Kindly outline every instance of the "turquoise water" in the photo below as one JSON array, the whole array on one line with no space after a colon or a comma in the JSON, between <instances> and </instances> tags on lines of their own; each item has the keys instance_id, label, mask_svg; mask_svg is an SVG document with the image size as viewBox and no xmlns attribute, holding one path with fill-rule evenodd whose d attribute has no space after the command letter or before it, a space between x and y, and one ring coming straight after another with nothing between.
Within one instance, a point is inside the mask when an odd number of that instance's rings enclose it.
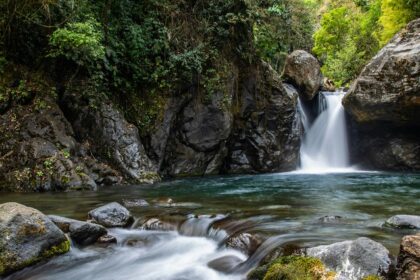
<instances>
[{"instance_id":1,"label":"turquoise water","mask_svg":"<svg viewBox=\"0 0 420 280\"><path fill-rule=\"evenodd\" d=\"M121 202L126 199L146 199L151 205L146 207L129 208L135 216L143 220L154 217L175 225L178 229L190 215L210 215L221 214L229 216L228 222L246 221L250 224L246 232L257 233L266 238L287 235L287 240L282 245L292 244L301 248L365 236L382 243L395 256L398 252L400 237L413 231L394 230L383 226L384 221L393 215L400 214L420 215L420 174L381 173L376 172L360 173L321 174L309 174L285 173L261 175L215 177L173 180L150 186L135 186L105 187L96 192L43 193L35 194L1 194L0 202L14 201L37 208L47 214L55 214L84 220L88 211L96 207L112 201ZM318 219L326 215L342 216L338 222L324 223ZM46 272L39 272L39 278L34 277L30 279L44 279ZM147 249L142 257L149 258ZM61 273L54 276L66 279ZM167 204L168 198L172 199L172 203ZM210 239L204 235L201 239ZM213 279L225 279L221 276ZM151 276L144 279L156 279ZM191 258L191 253L184 253ZM189 279L180 277L172 279ZM182 258L181 250L178 255ZM237 279L232 277L226 279Z\"/></svg>"}]
</instances>

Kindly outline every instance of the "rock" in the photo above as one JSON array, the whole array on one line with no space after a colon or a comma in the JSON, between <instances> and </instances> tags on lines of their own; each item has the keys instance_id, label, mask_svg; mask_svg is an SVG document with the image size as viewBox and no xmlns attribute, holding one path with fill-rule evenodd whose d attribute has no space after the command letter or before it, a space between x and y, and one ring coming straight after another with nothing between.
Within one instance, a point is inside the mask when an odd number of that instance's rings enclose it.
<instances>
[{"instance_id":1,"label":"rock","mask_svg":"<svg viewBox=\"0 0 420 280\"><path fill-rule=\"evenodd\" d=\"M343 103L348 113L359 123L374 122L390 122L399 125L411 125L418 126L418 120L420 117L420 84L419 80L420 76L420 18L409 23L406 28L396 35L369 63L363 70L357 79L352 85L346 97L344 98Z\"/></svg>"},{"instance_id":2,"label":"rock","mask_svg":"<svg viewBox=\"0 0 420 280\"><path fill-rule=\"evenodd\" d=\"M235 249L240 251L249 256L253 254L260 245L261 245L262 241L257 235L255 235L248 233L243 233L236 235L229 238L226 242L226 246L229 248Z\"/></svg>"},{"instance_id":3,"label":"rock","mask_svg":"<svg viewBox=\"0 0 420 280\"><path fill-rule=\"evenodd\" d=\"M297 102L298 94L291 85L282 84L279 76L267 63L263 63L256 69L252 68L243 71L244 79L240 85L237 106L237 113L234 117L233 131L228 144L229 150L225 164L224 171L228 173L259 173L295 170L299 163L299 156L300 138L302 131L301 122L297 113Z\"/></svg>"},{"instance_id":4,"label":"rock","mask_svg":"<svg viewBox=\"0 0 420 280\"><path fill-rule=\"evenodd\" d=\"M70 244L63 232L46 216L37 210L15 203L5 203L0 205L0 276L5 275L54 256L65 253L70 249Z\"/></svg>"},{"instance_id":5,"label":"rock","mask_svg":"<svg viewBox=\"0 0 420 280\"><path fill-rule=\"evenodd\" d=\"M364 168L388 170L420 170L420 137L418 133L420 112L420 19L416 19L408 24L406 28L396 35L370 62L363 70L343 100L343 105L351 117L353 130L352 152L355 161L360 161Z\"/></svg>"},{"instance_id":6,"label":"rock","mask_svg":"<svg viewBox=\"0 0 420 280\"><path fill-rule=\"evenodd\" d=\"M151 161L146 153L137 128L126 120L121 112L113 105L109 103L103 102L94 110L77 94L66 92L61 103L65 109L66 114L69 118L75 131L79 138L90 143L90 148L93 154L105 160L111 165L123 173L126 179L134 181L138 183L153 183L160 180L157 171L156 165Z\"/></svg>"},{"instance_id":7,"label":"rock","mask_svg":"<svg viewBox=\"0 0 420 280\"><path fill-rule=\"evenodd\" d=\"M336 88L333 81L325 77L324 76L322 88L321 89L325 91L329 91L332 92L336 90Z\"/></svg>"},{"instance_id":8,"label":"rock","mask_svg":"<svg viewBox=\"0 0 420 280\"><path fill-rule=\"evenodd\" d=\"M395 215L387 220L386 223L387 225L398 228L418 229L420 229L420 216L412 215Z\"/></svg>"},{"instance_id":9,"label":"rock","mask_svg":"<svg viewBox=\"0 0 420 280\"><path fill-rule=\"evenodd\" d=\"M420 280L420 235L404 236L401 242L400 251L398 258L397 269L397 280Z\"/></svg>"},{"instance_id":10,"label":"rock","mask_svg":"<svg viewBox=\"0 0 420 280\"><path fill-rule=\"evenodd\" d=\"M104 235L100 237L99 237L96 242L99 244L116 244L117 242L117 238L115 236L109 235Z\"/></svg>"},{"instance_id":11,"label":"rock","mask_svg":"<svg viewBox=\"0 0 420 280\"><path fill-rule=\"evenodd\" d=\"M343 217L339 216L326 216L319 218L318 221L324 223L333 223L331 224L340 223L342 221Z\"/></svg>"},{"instance_id":12,"label":"rock","mask_svg":"<svg viewBox=\"0 0 420 280\"><path fill-rule=\"evenodd\" d=\"M75 243L79 245L86 246L94 243L103 235L107 234L107 230L103 226L96 224L85 222L80 221L53 215L48 216L51 220L53 222L64 232L69 234L71 238Z\"/></svg>"},{"instance_id":13,"label":"rock","mask_svg":"<svg viewBox=\"0 0 420 280\"><path fill-rule=\"evenodd\" d=\"M103 226L108 227L124 227L128 226L132 224L134 220L129 211L117 202L113 202L95 209L90 211L88 215L90 219L93 219L97 223Z\"/></svg>"},{"instance_id":14,"label":"rock","mask_svg":"<svg viewBox=\"0 0 420 280\"><path fill-rule=\"evenodd\" d=\"M146 207L150 205L146 200L142 199L124 199L122 202L125 207Z\"/></svg>"},{"instance_id":15,"label":"rock","mask_svg":"<svg viewBox=\"0 0 420 280\"><path fill-rule=\"evenodd\" d=\"M225 273L232 273L232 272L239 264L243 262L243 260L236 256L231 255L225 256L213 260L208 263L207 266L217 271L219 271Z\"/></svg>"},{"instance_id":16,"label":"rock","mask_svg":"<svg viewBox=\"0 0 420 280\"><path fill-rule=\"evenodd\" d=\"M305 51L301 50L296 50L287 56L283 73L285 80L290 83L297 88L301 97L306 100L312 100L318 92L320 88L323 84L323 78L318 60L312 55Z\"/></svg>"},{"instance_id":17,"label":"rock","mask_svg":"<svg viewBox=\"0 0 420 280\"><path fill-rule=\"evenodd\" d=\"M141 225L141 229L148 230L153 230L166 231L175 230L177 229L177 225L164 221L161 220L157 218L150 218Z\"/></svg>"},{"instance_id":18,"label":"rock","mask_svg":"<svg viewBox=\"0 0 420 280\"><path fill-rule=\"evenodd\" d=\"M332 244L307 249L306 255L318 258L330 269L337 272L337 279L341 280L350 279L360 279L372 275L385 275L390 271L390 267L392 262L389 256L389 251L383 246L381 244L367 238L362 237L352 241L345 241Z\"/></svg>"}]
</instances>

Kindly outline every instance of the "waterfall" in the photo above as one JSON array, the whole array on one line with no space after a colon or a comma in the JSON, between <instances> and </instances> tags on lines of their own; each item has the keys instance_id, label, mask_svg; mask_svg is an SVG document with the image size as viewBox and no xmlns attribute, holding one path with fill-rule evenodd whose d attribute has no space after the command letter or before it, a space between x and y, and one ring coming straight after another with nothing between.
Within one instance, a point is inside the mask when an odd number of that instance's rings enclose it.
<instances>
[{"instance_id":1,"label":"waterfall","mask_svg":"<svg viewBox=\"0 0 420 280\"><path fill-rule=\"evenodd\" d=\"M321 92L316 103L317 115L314 121L311 124L308 116L309 114L299 99L299 108L301 119L305 132L301 146L300 154L301 158L301 171L317 172L334 171L343 170L350 167L348 141L345 116L345 112L341 102L345 92Z\"/></svg>"}]
</instances>

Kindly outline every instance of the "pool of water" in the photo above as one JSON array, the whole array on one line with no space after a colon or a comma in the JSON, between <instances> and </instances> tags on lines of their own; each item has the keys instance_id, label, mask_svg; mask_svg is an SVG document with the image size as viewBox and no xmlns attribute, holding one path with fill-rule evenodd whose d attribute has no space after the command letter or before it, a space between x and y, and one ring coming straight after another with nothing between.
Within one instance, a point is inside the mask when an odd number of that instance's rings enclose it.
<instances>
[{"instance_id":1,"label":"pool of water","mask_svg":"<svg viewBox=\"0 0 420 280\"><path fill-rule=\"evenodd\" d=\"M301 248L361 237L368 237L383 244L393 255L397 254L401 236L411 232L391 229L383 226L384 221L392 215L401 214L420 215L420 174L368 172L322 174L283 173L260 175L215 177L173 180L150 186L133 186L105 187L95 192L46 193L26 194L4 193L0 195L0 203L14 201L36 208L47 214L54 214L84 220L89 210L113 201L121 202L128 199L145 199L151 204L146 207L130 208L134 216L143 221L149 218L158 218L174 225L171 231L147 231L140 229L114 229L110 232L119 238L118 245L105 248L91 247L82 249L72 248L71 253L13 275L8 279L219 279L243 279L245 272L255 266L262 257L248 256L238 251L220 245L226 234L222 236L211 225L219 217L227 217L228 223L233 224L240 222L249 226L239 228L244 231L262 236L267 240L263 245L268 248L290 245ZM228 256L237 261L236 269L223 273L212 268L209 261ZM140 247L126 246L124 242L130 235L153 240ZM318 220L325 216L338 216L343 217L334 223L326 223ZM266 254L267 250L257 250L256 254ZM172 203L166 203L170 197Z\"/></svg>"}]
</instances>

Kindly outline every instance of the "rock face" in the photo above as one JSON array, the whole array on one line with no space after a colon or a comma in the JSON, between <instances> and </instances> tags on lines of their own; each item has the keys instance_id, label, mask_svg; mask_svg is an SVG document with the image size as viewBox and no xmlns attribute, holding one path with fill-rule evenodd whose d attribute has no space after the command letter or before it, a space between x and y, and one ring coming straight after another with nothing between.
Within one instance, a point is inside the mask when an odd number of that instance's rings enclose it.
<instances>
[{"instance_id":1,"label":"rock face","mask_svg":"<svg viewBox=\"0 0 420 280\"><path fill-rule=\"evenodd\" d=\"M108 227L124 227L128 226L133 223L133 218L128 210L119 204L120 203L113 202L90 211L88 215L90 219L92 219L99 224Z\"/></svg>"},{"instance_id":2,"label":"rock face","mask_svg":"<svg viewBox=\"0 0 420 280\"><path fill-rule=\"evenodd\" d=\"M75 140L73 129L53 99L44 97L41 99L37 97L26 104L16 104L0 116L0 190L8 190L24 192L29 191L67 190L72 189L95 189L97 185L107 181L112 182L121 182L119 173L105 164L99 162L87 154L80 153L83 147Z\"/></svg>"},{"instance_id":3,"label":"rock face","mask_svg":"<svg viewBox=\"0 0 420 280\"><path fill-rule=\"evenodd\" d=\"M398 228L418 229L420 229L420 216L410 215L397 215L388 219L386 222L387 225Z\"/></svg>"},{"instance_id":4,"label":"rock face","mask_svg":"<svg viewBox=\"0 0 420 280\"><path fill-rule=\"evenodd\" d=\"M318 60L312 55L305 51L301 50L296 50L289 55L286 60L284 69L283 76L286 80L297 88L301 97L307 101L312 100L317 93L320 88L323 84L323 78Z\"/></svg>"},{"instance_id":5,"label":"rock face","mask_svg":"<svg viewBox=\"0 0 420 280\"><path fill-rule=\"evenodd\" d=\"M329 245L316 247L307 249L307 255L318 258L330 269L337 272L337 279L341 280L358 279L371 275L386 275L389 271L391 265L391 261L388 250L380 244L367 238L362 237L352 241L345 241Z\"/></svg>"},{"instance_id":6,"label":"rock face","mask_svg":"<svg viewBox=\"0 0 420 280\"><path fill-rule=\"evenodd\" d=\"M360 161L367 167L392 170L420 170L420 143L419 124L418 120L420 116L420 18L408 24L406 28L394 37L371 61L363 70L359 77L353 84L343 101L343 105L353 120L353 151L356 156L355 160Z\"/></svg>"},{"instance_id":7,"label":"rock face","mask_svg":"<svg viewBox=\"0 0 420 280\"><path fill-rule=\"evenodd\" d=\"M159 180L157 172L157 168L150 160L146 153L138 132L138 129L133 125L127 122L122 113L109 103L101 103L96 109L92 109L88 101L81 100L78 96L67 93L64 97L62 103L67 116L68 116L76 133L78 139L89 144L90 149L95 155L116 168L121 171L126 179L139 183L152 183Z\"/></svg>"},{"instance_id":8,"label":"rock face","mask_svg":"<svg viewBox=\"0 0 420 280\"><path fill-rule=\"evenodd\" d=\"M46 216L34 209L15 203L0 204L0 276L13 272L53 256L67 252L70 248L70 244L63 232Z\"/></svg>"},{"instance_id":9,"label":"rock face","mask_svg":"<svg viewBox=\"0 0 420 280\"><path fill-rule=\"evenodd\" d=\"M416 280L420 279L420 235L413 235L409 236L405 236L402 240L400 248L400 252L398 257L397 270L398 275L396 280Z\"/></svg>"},{"instance_id":10,"label":"rock face","mask_svg":"<svg viewBox=\"0 0 420 280\"><path fill-rule=\"evenodd\" d=\"M80 221L58 216L52 215L48 216L51 220L55 224L64 232L69 234L71 238L75 243L79 245L86 246L94 243L102 236L107 235L107 230L103 226L96 224L85 222Z\"/></svg>"}]
</instances>

